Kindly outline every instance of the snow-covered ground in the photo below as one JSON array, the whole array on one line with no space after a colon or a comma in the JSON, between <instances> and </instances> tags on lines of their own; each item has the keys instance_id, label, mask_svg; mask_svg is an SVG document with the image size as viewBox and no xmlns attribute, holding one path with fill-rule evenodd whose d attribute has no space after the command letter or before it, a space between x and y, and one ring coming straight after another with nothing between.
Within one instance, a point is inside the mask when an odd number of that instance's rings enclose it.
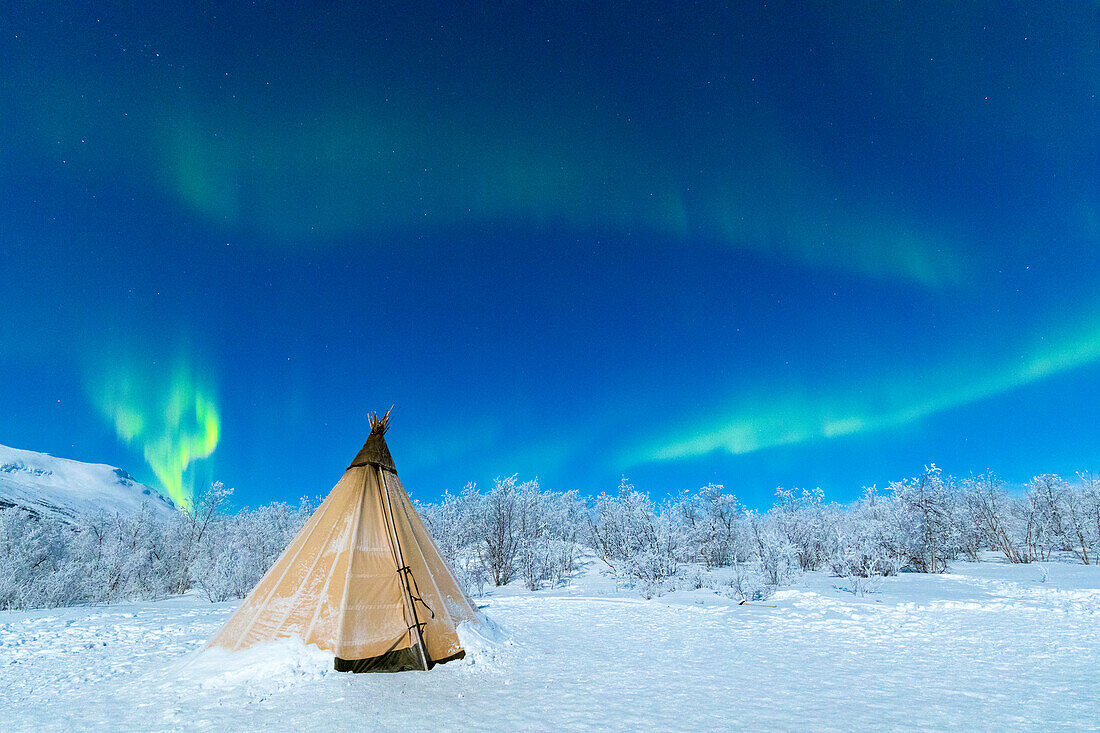
<instances>
[{"instance_id":1,"label":"snow-covered ground","mask_svg":"<svg viewBox=\"0 0 1100 733\"><path fill-rule=\"evenodd\" d=\"M197 651L228 616L235 604L210 604L195 596L135 605L0 613L0 730L536 730L861 730L870 729L1059 730L1096 729L1100 724L1100 569L1066 563L1012 566L1000 562L954 563L949 574L938 576L907 574L886 580L877 593L859 597L838 588L842 580L812 573L765 604L739 606L712 591L681 591L648 601L616 588L593 561L569 587L535 593L509 588L480 599L486 613L505 630L497 642L470 638L471 656L426 673L355 675L335 673L326 655L290 642L238 655Z\"/></svg>"}]
</instances>

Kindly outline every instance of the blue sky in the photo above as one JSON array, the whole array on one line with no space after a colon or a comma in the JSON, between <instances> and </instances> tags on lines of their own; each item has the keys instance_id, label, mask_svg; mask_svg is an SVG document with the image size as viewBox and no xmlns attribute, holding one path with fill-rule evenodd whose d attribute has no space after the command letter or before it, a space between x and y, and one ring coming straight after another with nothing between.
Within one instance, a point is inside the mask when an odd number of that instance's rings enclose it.
<instances>
[{"instance_id":1,"label":"blue sky","mask_svg":"<svg viewBox=\"0 0 1100 733\"><path fill-rule=\"evenodd\" d=\"M0 261L6 282L0 330L0 443L123 466L144 480L181 491L215 477L235 487L242 505L326 492L366 436L366 412L399 405L390 441L402 477L418 499L515 472L557 489L613 490L622 474L656 495L719 481L754 505L767 505L775 486L822 486L838 500L936 463L956 474L993 469L1015 482L1038 472L1100 468L1100 293L1096 277L1100 256L1100 56L1095 3L928 5L903 3L686 5L619 6L310 7L263 4L226 11L107 11L42 6L5 11L0 141Z\"/></svg>"}]
</instances>

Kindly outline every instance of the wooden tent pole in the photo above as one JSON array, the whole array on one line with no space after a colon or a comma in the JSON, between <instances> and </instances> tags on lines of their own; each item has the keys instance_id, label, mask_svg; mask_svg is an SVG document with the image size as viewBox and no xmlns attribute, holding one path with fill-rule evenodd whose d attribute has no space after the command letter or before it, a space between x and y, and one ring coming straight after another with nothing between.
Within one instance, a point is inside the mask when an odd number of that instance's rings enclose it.
<instances>
[{"instance_id":1,"label":"wooden tent pole","mask_svg":"<svg viewBox=\"0 0 1100 733\"><path fill-rule=\"evenodd\" d=\"M429 667L426 652L426 647L418 617L411 596L411 591L408 580L408 576L393 516L393 510L390 496L381 466L376 465L380 483L381 491L384 495L384 500L391 531L391 535L397 558L398 564L405 590L404 598L416 630L423 670L428 671Z\"/></svg>"}]
</instances>

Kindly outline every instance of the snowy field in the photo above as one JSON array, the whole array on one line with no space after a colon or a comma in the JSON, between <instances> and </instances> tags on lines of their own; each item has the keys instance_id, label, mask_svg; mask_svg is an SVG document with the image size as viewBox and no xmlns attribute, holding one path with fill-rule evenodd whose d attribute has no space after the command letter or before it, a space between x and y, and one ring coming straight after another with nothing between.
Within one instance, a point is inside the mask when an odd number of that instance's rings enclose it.
<instances>
[{"instance_id":1,"label":"snowy field","mask_svg":"<svg viewBox=\"0 0 1100 733\"><path fill-rule=\"evenodd\" d=\"M604 730L608 729L689 730L781 729L788 730L1078 730L1100 728L1100 568L1058 563L1013 566L995 562L955 563L945 576L907 574L885 580L878 592L859 597L837 587L842 581L815 572L764 604L741 606L711 591L681 591L648 601L620 589L591 562L570 587L536 593L501 588L479 602L505 632L497 642L473 640L470 657L425 673L354 675L335 673L325 655L290 643L234 656L197 652L236 604L210 604L196 596L132 605L0 613L0 730Z\"/></svg>"}]
</instances>

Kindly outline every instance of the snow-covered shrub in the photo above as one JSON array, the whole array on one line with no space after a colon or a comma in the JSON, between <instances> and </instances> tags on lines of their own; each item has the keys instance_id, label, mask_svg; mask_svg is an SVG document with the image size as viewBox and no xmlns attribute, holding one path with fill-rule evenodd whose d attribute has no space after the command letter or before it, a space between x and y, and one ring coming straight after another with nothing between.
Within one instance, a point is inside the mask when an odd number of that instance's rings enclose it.
<instances>
[{"instance_id":1,"label":"snow-covered shrub","mask_svg":"<svg viewBox=\"0 0 1100 733\"><path fill-rule=\"evenodd\" d=\"M687 590L697 590L705 588L709 588L713 586L713 580L703 567L696 565L686 569L686 572L681 572L681 579L680 588Z\"/></svg>"},{"instance_id":2,"label":"snow-covered shrub","mask_svg":"<svg viewBox=\"0 0 1100 733\"><path fill-rule=\"evenodd\" d=\"M733 598L743 601L759 601L768 599L774 595L776 586L767 582L761 569L759 561L755 561L751 563L735 566L733 573L726 585L726 594Z\"/></svg>"},{"instance_id":3,"label":"snow-covered shrub","mask_svg":"<svg viewBox=\"0 0 1100 733\"><path fill-rule=\"evenodd\" d=\"M882 582L882 576L871 573L852 572L842 577L846 584L837 587L841 589L845 590L857 596L861 596L871 593L879 592Z\"/></svg>"},{"instance_id":4,"label":"snow-covered shrub","mask_svg":"<svg viewBox=\"0 0 1100 733\"><path fill-rule=\"evenodd\" d=\"M196 559L194 566L196 577L195 584L210 602L220 602L239 596L241 559L247 562L248 558L241 558L232 556L227 553L217 553L215 554L205 554Z\"/></svg>"}]
</instances>

